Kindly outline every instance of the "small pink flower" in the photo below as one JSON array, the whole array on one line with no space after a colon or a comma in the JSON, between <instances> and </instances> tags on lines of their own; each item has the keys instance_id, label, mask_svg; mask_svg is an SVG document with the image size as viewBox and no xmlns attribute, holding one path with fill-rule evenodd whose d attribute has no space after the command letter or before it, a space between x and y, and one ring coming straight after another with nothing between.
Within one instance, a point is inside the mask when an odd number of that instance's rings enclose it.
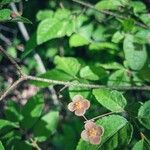
<instances>
[{"instance_id":1,"label":"small pink flower","mask_svg":"<svg viewBox=\"0 0 150 150\"><path fill-rule=\"evenodd\" d=\"M84 127L85 127L85 131L84 129L81 134L81 138L86 141L88 141L92 144L96 144L94 145L100 144L101 140L101 136L103 135L104 131L103 127L97 125L93 122L91 121L87 121Z\"/></svg>"},{"instance_id":2,"label":"small pink flower","mask_svg":"<svg viewBox=\"0 0 150 150\"><path fill-rule=\"evenodd\" d=\"M88 108L89 110L90 104L90 102L82 97L81 95L77 95L73 97L72 102L68 104L68 108L71 112L75 112L75 115L79 116L83 116L85 113Z\"/></svg>"}]
</instances>

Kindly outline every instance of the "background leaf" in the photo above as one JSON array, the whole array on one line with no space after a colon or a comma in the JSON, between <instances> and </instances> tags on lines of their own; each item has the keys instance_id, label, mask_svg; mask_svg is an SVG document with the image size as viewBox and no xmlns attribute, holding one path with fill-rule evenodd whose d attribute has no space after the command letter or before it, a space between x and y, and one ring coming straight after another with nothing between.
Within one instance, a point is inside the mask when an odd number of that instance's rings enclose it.
<instances>
[{"instance_id":1,"label":"background leaf","mask_svg":"<svg viewBox=\"0 0 150 150\"><path fill-rule=\"evenodd\" d=\"M141 124L148 129L150 129L150 100L146 102L140 107L138 114L138 117Z\"/></svg>"},{"instance_id":2,"label":"background leaf","mask_svg":"<svg viewBox=\"0 0 150 150\"><path fill-rule=\"evenodd\" d=\"M36 140L40 141L40 142L44 141L51 135L55 132L58 124L59 118L59 112L57 111L50 111L50 112L43 116L36 124L33 130L34 135Z\"/></svg>"},{"instance_id":3,"label":"background leaf","mask_svg":"<svg viewBox=\"0 0 150 150\"><path fill-rule=\"evenodd\" d=\"M128 4L128 0L103 0L99 2L98 2L95 7L99 10L106 10L104 9L109 10L117 10L119 7L124 6L127 4Z\"/></svg>"},{"instance_id":4,"label":"background leaf","mask_svg":"<svg viewBox=\"0 0 150 150\"><path fill-rule=\"evenodd\" d=\"M150 145L143 139L142 139L136 143L132 149L133 150L148 150L150 147L149 148Z\"/></svg>"},{"instance_id":5,"label":"background leaf","mask_svg":"<svg viewBox=\"0 0 150 150\"><path fill-rule=\"evenodd\" d=\"M133 35L128 34L125 38L124 43L124 47L123 45L125 56L125 57L131 69L136 70L140 70L144 65L147 59L147 53L144 45L139 45L141 44L134 43L134 39Z\"/></svg>"},{"instance_id":6,"label":"background leaf","mask_svg":"<svg viewBox=\"0 0 150 150\"><path fill-rule=\"evenodd\" d=\"M108 83L109 86L116 86L114 85L119 86L130 86L131 85L130 82L131 78L130 80L130 76L129 72L126 71L128 70L123 69L122 70L118 70L113 73L109 76Z\"/></svg>"},{"instance_id":7,"label":"background leaf","mask_svg":"<svg viewBox=\"0 0 150 150\"><path fill-rule=\"evenodd\" d=\"M71 47L77 47L81 46L88 45L90 41L81 35L79 34L73 34L70 38L69 43Z\"/></svg>"},{"instance_id":8,"label":"background leaf","mask_svg":"<svg viewBox=\"0 0 150 150\"><path fill-rule=\"evenodd\" d=\"M5 149L1 141L0 142L0 150L5 150Z\"/></svg>"},{"instance_id":9,"label":"background leaf","mask_svg":"<svg viewBox=\"0 0 150 150\"><path fill-rule=\"evenodd\" d=\"M6 117L9 121L18 122L20 121L22 117L21 114L21 105L19 108L19 105L15 102L11 100L7 102L7 105L5 109L5 113Z\"/></svg>"},{"instance_id":10,"label":"background leaf","mask_svg":"<svg viewBox=\"0 0 150 150\"><path fill-rule=\"evenodd\" d=\"M11 10L9 9L1 9L0 12L0 21L6 21L11 19L10 14L11 16Z\"/></svg>"},{"instance_id":11,"label":"background leaf","mask_svg":"<svg viewBox=\"0 0 150 150\"><path fill-rule=\"evenodd\" d=\"M61 70L73 76L75 76L78 72L80 68L81 65L80 64L78 60L74 58L68 57L65 58L65 57L56 56L54 60L55 65L56 63L56 68Z\"/></svg>"},{"instance_id":12,"label":"background leaf","mask_svg":"<svg viewBox=\"0 0 150 150\"><path fill-rule=\"evenodd\" d=\"M3 5L8 4L12 2L19 2L21 0L0 0L0 5Z\"/></svg>"},{"instance_id":13,"label":"background leaf","mask_svg":"<svg viewBox=\"0 0 150 150\"><path fill-rule=\"evenodd\" d=\"M30 128L35 124L39 117L40 117L43 110L44 104L43 96L41 94L37 94L39 95L36 95L29 99L28 101L22 110L23 120L22 118L21 125L24 129L25 128L29 129Z\"/></svg>"}]
</instances>

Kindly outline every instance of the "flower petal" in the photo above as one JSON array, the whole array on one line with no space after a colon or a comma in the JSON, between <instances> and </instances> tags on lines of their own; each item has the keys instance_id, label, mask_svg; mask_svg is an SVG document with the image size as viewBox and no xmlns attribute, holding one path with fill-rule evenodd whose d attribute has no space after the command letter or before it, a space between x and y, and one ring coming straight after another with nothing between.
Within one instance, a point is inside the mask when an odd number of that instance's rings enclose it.
<instances>
[{"instance_id":1,"label":"flower petal","mask_svg":"<svg viewBox=\"0 0 150 150\"><path fill-rule=\"evenodd\" d=\"M80 95L75 95L72 99L72 101L82 101L83 99L84 98Z\"/></svg>"},{"instance_id":2,"label":"flower petal","mask_svg":"<svg viewBox=\"0 0 150 150\"><path fill-rule=\"evenodd\" d=\"M84 129L81 133L81 138L86 141L89 141L88 134L87 136L87 131L85 130Z\"/></svg>"},{"instance_id":3,"label":"flower petal","mask_svg":"<svg viewBox=\"0 0 150 150\"><path fill-rule=\"evenodd\" d=\"M86 110L89 109L90 105L90 101L86 100L83 101L84 107Z\"/></svg>"},{"instance_id":4,"label":"flower petal","mask_svg":"<svg viewBox=\"0 0 150 150\"><path fill-rule=\"evenodd\" d=\"M104 132L104 128L101 126L97 126L97 131L99 136L102 136Z\"/></svg>"},{"instance_id":5,"label":"flower petal","mask_svg":"<svg viewBox=\"0 0 150 150\"><path fill-rule=\"evenodd\" d=\"M88 130L95 127L95 123L91 121L87 121L84 126L86 130Z\"/></svg>"},{"instance_id":6,"label":"flower petal","mask_svg":"<svg viewBox=\"0 0 150 150\"><path fill-rule=\"evenodd\" d=\"M68 109L72 112L75 110L74 103L75 102L72 102L68 104Z\"/></svg>"},{"instance_id":7,"label":"flower petal","mask_svg":"<svg viewBox=\"0 0 150 150\"><path fill-rule=\"evenodd\" d=\"M83 116L85 113L85 109L79 109L75 111L75 115L79 116Z\"/></svg>"},{"instance_id":8,"label":"flower petal","mask_svg":"<svg viewBox=\"0 0 150 150\"><path fill-rule=\"evenodd\" d=\"M96 145L100 144L101 140L100 136L94 136L96 137L89 138L90 143Z\"/></svg>"}]
</instances>

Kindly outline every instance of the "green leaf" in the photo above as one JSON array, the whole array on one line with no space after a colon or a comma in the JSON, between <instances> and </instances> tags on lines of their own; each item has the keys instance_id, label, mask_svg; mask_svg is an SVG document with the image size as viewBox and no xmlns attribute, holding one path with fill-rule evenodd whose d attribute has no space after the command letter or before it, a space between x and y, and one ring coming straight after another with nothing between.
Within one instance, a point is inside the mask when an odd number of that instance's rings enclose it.
<instances>
[{"instance_id":1,"label":"green leaf","mask_svg":"<svg viewBox=\"0 0 150 150\"><path fill-rule=\"evenodd\" d=\"M0 5L3 5L8 4L12 2L19 2L21 0L0 0Z\"/></svg>"},{"instance_id":2,"label":"green leaf","mask_svg":"<svg viewBox=\"0 0 150 150\"><path fill-rule=\"evenodd\" d=\"M82 14L81 14L77 16L76 16L75 20L76 24L76 28L79 29L87 20L88 22L88 17L86 15Z\"/></svg>"},{"instance_id":3,"label":"green leaf","mask_svg":"<svg viewBox=\"0 0 150 150\"><path fill-rule=\"evenodd\" d=\"M12 146L16 140L21 140L21 132L18 130L14 130L10 131L2 136L1 139L1 140L5 146L5 149L11 149L12 147Z\"/></svg>"},{"instance_id":4,"label":"green leaf","mask_svg":"<svg viewBox=\"0 0 150 150\"><path fill-rule=\"evenodd\" d=\"M93 72L91 68L88 66L86 66L80 70L80 74L81 78L84 78L90 80L99 80L99 76Z\"/></svg>"},{"instance_id":5,"label":"green leaf","mask_svg":"<svg viewBox=\"0 0 150 150\"><path fill-rule=\"evenodd\" d=\"M34 125L41 115L42 112L44 107L44 103L43 96L40 94L38 94L29 99L25 106L24 107L22 111L23 118L21 122L21 126L24 128L30 129L28 128L30 128Z\"/></svg>"},{"instance_id":6,"label":"green leaf","mask_svg":"<svg viewBox=\"0 0 150 150\"><path fill-rule=\"evenodd\" d=\"M90 44L89 47L90 50L97 50L110 49L118 49L117 45L113 43L107 42L95 42L94 44L94 42Z\"/></svg>"},{"instance_id":7,"label":"green leaf","mask_svg":"<svg viewBox=\"0 0 150 150\"><path fill-rule=\"evenodd\" d=\"M21 119L22 118L21 113L21 109L17 103L11 100L10 99L7 103L7 104L5 108L5 115L8 120L14 122L19 122Z\"/></svg>"},{"instance_id":8,"label":"green leaf","mask_svg":"<svg viewBox=\"0 0 150 150\"><path fill-rule=\"evenodd\" d=\"M119 69L124 69L124 67L120 64L116 62L108 62L110 63L101 64L97 64L100 66L106 69L116 70Z\"/></svg>"},{"instance_id":9,"label":"green leaf","mask_svg":"<svg viewBox=\"0 0 150 150\"><path fill-rule=\"evenodd\" d=\"M79 72L81 65L78 60L72 57L64 57L56 56L54 60L55 65L56 63L56 68L65 72L73 76L73 77Z\"/></svg>"},{"instance_id":10,"label":"green leaf","mask_svg":"<svg viewBox=\"0 0 150 150\"><path fill-rule=\"evenodd\" d=\"M118 43L124 38L124 34L119 31L118 31L113 35L112 40L112 42L117 43Z\"/></svg>"},{"instance_id":11,"label":"green leaf","mask_svg":"<svg viewBox=\"0 0 150 150\"><path fill-rule=\"evenodd\" d=\"M5 150L5 149L1 141L0 142L0 150Z\"/></svg>"},{"instance_id":12,"label":"green leaf","mask_svg":"<svg viewBox=\"0 0 150 150\"><path fill-rule=\"evenodd\" d=\"M145 141L143 140L145 139L142 139L136 143L132 149L133 150L149 150L150 149L150 145Z\"/></svg>"},{"instance_id":13,"label":"green leaf","mask_svg":"<svg viewBox=\"0 0 150 150\"><path fill-rule=\"evenodd\" d=\"M119 92L114 90L112 91L108 89L100 88L102 89L95 89L93 90L93 94L99 103L108 109L112 111L124 111L124 107L125 107L127 103L126 100L123 95Z\"/></svg>"},{"instance_id":14,"label":"green leaf","mask_svg":"<svg viewBox=\"0 0 150 150\"><path fill-rule=\"evenodd\" d=\"M139 70L142 69L142 68L144 65L147 59L147 53L145 45L141 45L136 43L134 43L134 39L133 35L128 34L125 38L123 45L123 47L125 55L125 59L127 60L128 64L129 65L131 69L135 70Z\"/></svg>"},{"instance_id":15,"label":"green leaf","mask_svg":"<svg viewBox=\"0 0 150 150\"><path fill-rule=\"evenodd\" d=\"M34 148L30 145L28 145L30 144L25 141L19 140L17 139L13 142L12 149L17 150L21 150L22 149L27 150L31 150Z\"/></svg>"},{"instance_id":16,"label":"green leaf","mask_svg":"<svg viewBox=\"0 0 150 150\"><path fill-rule=\"evenodd\" d=\"M46 19L41 22L38 27L37 34L37 43L40 44L41 44L47 41L55 38L59 38L65 36L66 34L67 28L68 30L68 23L70 23L66 20L61 20L61 21L55 18L51 19Z\"/></svg>"},{"instance_id":17,"label":"green leaf","mask_svg":"<svg viewBox=\"0 0 150 150\"><path fill-rule=\"evenodd\" d=\"M11 19L10 14L11 16L11 10L9 9L1 9L0 12L0 21L6 21Z\"/></svg>"},{"instance_id":18,"label":"green leaf","mask_svg":"<svg viewBox=\"0 0 150 150\"><path fill-rule=\"evenodd\" d=\"M87 45L91 42L90 41L81 35L79 34L74 34L70 37L69 42L70 46L73 47L77 47Z\"/></svg>"},{"instance_id":19,"label":"green leaf","mask_svg":"<svg viewBox=\"0 0 150 150\"><path fill-rule=\"evenodd\" d=\"M93 80L94 81L99 80L105 77L106 77L107 73L106 72L102 67L97 67L93 66L89 67L91 66L87 66L83 67L80 71L80 77L88 80Z\"/></svg>"},{"instance_id":20,"label":"green leaf","mask_svg":"<svg viewBox=\"0 0 150 150\"><path fill-rule=\"evenodd\" d=\"M64 8L60 9L61 8L57 9L57 10L54 15L54 18L61 19L68 19L68 18L71 14L71 12L67 9Z\"/></svg>"},{"instance_id":21,"label":"green leaf","mask_svg":"<svg viewBox=\"0 0 150 150\"><path fill-rule=\"evenodd\" d=\"M150 30L140 29L142 30L138 31L135 35L135 38L136 42L143 44L145 44L149 43L150 31Z\"/></svg>"},{"instance_id":22,"label":"green leaf","mask_svg":"<svg viewBox=\"0 0 150 150\"><path fill-rule=\"evenodd\" d=\"M120 6L121 7L122 7L128 4L128 0L103 0L99 2L98 2L95 7L96 9L101 10L118 10Z\"/></svg>"},{"instance_id":23,"label":"green leaf","mask_svg":"<svg viewBox=\"0 0 150 150\"><path fill-rule=\"evenodd\" d=\"M55 16L48 17L50 18L45 19L39 24L37 32L37 43L40 44L41 44L49 40L62 37L66 35L70 36L74 30L74 19L73 21L70 17L70 11L66 9L58 9L54 15Z\"/></svg>"},{"instance_id":24,"label":"green leaf","mask_svg":"<svg viewBox=\"0 0 150 150\"><path fill-rule=\"evenodd\" d=\"M54 11L48 10L41 10L37 13L36 17L38 21L41 21L48 18L52 18L54 13L52 12Z\"/></svg>"},{"instance_id":25,"label":"green leaf","mask_svg":"<svg viewBox=\"0 0 150 150\"><path fill-rule=\"evenodd\" d=\"M147 64L140 70L139 74L138 74L141 79L145 81L150 81L150 65L148 64Z\"/></svg>"},{"instance_id":26,"label":"green leaf","mask_svg":"<svg viewBox=\"0 0 150 150\"><path fill-rule=\"evenodd\" d=\"M105 34L106 28L104 26L100 25L93 31L92 36L92 38L96 41L106 41L106 36L105 38L106 32ZM99 14L98 13L98 15L99 15Z\"/></svg>"},{"instance_id":27,"label":"green leaf","mask_svg":"<svg viewBox=\"0 0 150 150\"><path fill-rule=\"evenodd\" d=\"M76 149L77 150L102 150L100 149L111 150L118 149L118 150L122 147L124 147L130 142L132 135L132 127L126 119L118 115L109 115L111 116L104 117L96 122L96 124L102 126L104 129L104 135L102 137L101 143L98 145L93 145L87 142L82 140L82 139L80 140Z\"/></svg>"},{"instance_id":28,"label":"green leaf","mask_svg":"<svg viewBox=\"0 0 150 150\"><path fill-rule=\"evenodd\" d=\"M121 23L125 32L129 32L133 30L135 27L135 20L131 18L127 19L123 19L125 20L121 19L118 19Z\"/></svg>"},{"instance_id":29,"label":"green leaf","mask_svg":"<svg viewBox=\"0 0 150 150\"><path fill-rule=\"evenodd\" d=\"M59 118L59 112L57 111L50 111L50 112L43 116L36 124L33 130L34 135L35 139L41 142L44 141L51 135L55 132L58 124Z\"/></svg>"},{"instance_id":30,"label":"green leaf","mask_svg":"<svg viewBox=\"0 0 150 150\"><path fill-rule=\"evenodd\" d=\"M109 76L108 83L109 86L130 86L131 85L130 82L130 76L129 72L126 71L128 70L123 69L122 70L118 70L113 73Z\"/></svg>"},{"instance_id":31,"label":"green leaf","mask_svg":"<svg viewBox=\"0 0 150 150\"><path fill-rule=\"evenodd\" d=\"M146 102L140 107L138 114L138 118L141 124L148 129L150 129L150 100Z\"/></svg>"},{"instance_id":32,"label":"green leaf","mask_svg":"<svg viewBox=\"0 0 150 150\"><path fill-rule=\"evenodd\" d=\"M88 25L81 26L77 31L77 33L81 35L81 36L85 38L89 41L91 41L91 37L93 32L94 27L93 24L86 24Z\"/></svg>"},{"instance_id":33,"label":"green leaf","mask_svg":"<svg viewBox=\"0 0 150 150\"><path fill-rule=\"evenodd\" d=\"M141 22L142 20L144 24L150 27L150 24L149 13L145 13L147 14L142 14L138 17L141 19Z\"/></svg>"},{"instance_id":34,"label":"green leaf","mask_svg":"<svg viewBox=\"0 0 150 150\"><path fill-rule=\"evenodd\" d=\"M130 4L130 5L133 9L134 14L137 15L139 14L137 13L142 13L147 12L145 4L142 2L136 1L132 1Z\"/></svg>"},{"instance_id":35,"label":"green leaf","mask_svg":"<svg viewBox=\"0 0 150 150\"><path fill-rule=\"evenodd\" d=\"M76 146L76 141L75 143L76 139L76 133L75 126L71 124L71 125L67 123L68 124L62 124L61 131L62 129L61 133L63 134L58 134L54 136L53 140L53 144L54 142L55 144L57 148L57 149L61 149L63 147L64 150L75 150Z\"/></svg>"},{"instance_id":36,"label":"green leaf","mask_svg":"<svg viewBox=\"0 0 150 150\"><path fill-rule=\"evenodd\" d=\"M7 53L14 58L17 58L17 51L15 47L13 46L11 46L7 48Z\"/></svg>"},{"instance_id":37,"label":"green leaf","mask_svg":"<svg viewBox=\"0 0 150 150\"><path fill-rule=\"evenodd\" d=\"M0 134L4 134L5 132L5 134L9 131L15 128L18 128L18 125L10 121L2 119L0 119Z\"/></svg>"}]
</instances>

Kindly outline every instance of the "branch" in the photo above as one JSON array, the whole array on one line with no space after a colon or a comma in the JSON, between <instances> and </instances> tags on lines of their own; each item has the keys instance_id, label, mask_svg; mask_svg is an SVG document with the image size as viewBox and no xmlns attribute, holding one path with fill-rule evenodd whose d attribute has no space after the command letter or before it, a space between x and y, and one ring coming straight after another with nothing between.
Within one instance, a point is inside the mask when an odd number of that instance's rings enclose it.
<instances>
[{"instance_id":1,"label":"branch","mask_svg":"<svg viewBox=\"0 0 150 150\"><path fill-rule=\"evenodd\" d=\"M128 18L122 15L120 15L116 13L114 13L110 11L104 10L100 10L98 9L93 5L89 3L78 0L72 0L72 1L81 5L92 9L100 13L101 13L112 16L118 18L126 20L130 18ZM147 28L146 29L148 28L145 24L135 21L135 24L143 28Z\"/></svg>"},{"instance_id":2,"label":"branch","mask_svg":"<svg viewBox=\"0 0 150 150\"><path fill-rule=\"evenodd\" d=\"M26 76L27 80L31 80L43 82L51 84L66 85L64 86L72 87L70 86L76 87L91 88L109 88L115 90L141 90L150 91L150 86L114 86L100 85L92 84L78 83L70 82L55 80L47 79L38 77L30 76Z\"/></svg>"},{"instance_id":3,"label":"branch","mask_svg":"<svg viewBox=\"0 0 150 150\"><path fill-rule=\"evenodd\" d=\"M30 76L24 76L20 77L17 81L12 84L12 86L10 86L10 88L6 90L2 96L0 97L0 101L6 97L10 92L11 91L20 83L25 80L30 80L43 82L51 84L64 85L69 87L73 86L74 87L91 88L93 89L96 88L108 88L116 90L137 90L144 91L142 90L149 91L150 91L150 86L130 86L132 87L128 86L112 86L102 85L90 84L78 83L68 82L56 80L47 79L38 77Z\"/></svg>"},{"instance_id":4,"label":"branch","mask_svg":"<svg viewBox=\"0 0 150 150\"><path fill-rule=\"evenodd\" d=\"M23 76L21 77L10 86L0 97L0 102L2 100L13 90L23 81L26 80L26 77Z\"/></svg>"},{"instance_id":5,"label":"branch","mask_svg":"<svg viewBox=\"0 0 150 150\"><path fill-rule=\"evenodd\" d=\"M0 39L6 43L7 45L11 46L11 44L12 44L10 40L1 33L0 34Z\"/></svg>"},{"instance_id":6,"label":"branch","mask_svg":"<svg viewBox=\"0 0 150 150\"><path fill-rule=\"evenodd\" d=\"M20 76L23 76L23 74L19 65L18 65L14 59L15 58L13 58L8 54L7 53L3 48L4 47L0 46L0 50L4 55L5 53L6 58L7 56L8 58L13 65L14 65L18 72Z\"/></svg>"},{"instance_id":7,"label":"branch","mask_svg":"<svg viewBox=\"0 0 150 150\"><path fill-rule=\"evenodd\" d=\"M115 112L109 112L95 117L91 119L85 121L85 122L90 121L94 121L103 117L106 116L116 113L123 113L121 111L117 111Z\"/></svg>"},{"instance_id":8,"label":"branch","mask_svg":"<svg viewBox=\"0 0 150 150\"><path fill-rule=\"evenodd\" d=\"M32 143L31 144L32 146L38 150L42 150L41 149L38 145L36 141L37 140L33 140L32 138L30 139Z\"/></svg>"}]
</instances>

